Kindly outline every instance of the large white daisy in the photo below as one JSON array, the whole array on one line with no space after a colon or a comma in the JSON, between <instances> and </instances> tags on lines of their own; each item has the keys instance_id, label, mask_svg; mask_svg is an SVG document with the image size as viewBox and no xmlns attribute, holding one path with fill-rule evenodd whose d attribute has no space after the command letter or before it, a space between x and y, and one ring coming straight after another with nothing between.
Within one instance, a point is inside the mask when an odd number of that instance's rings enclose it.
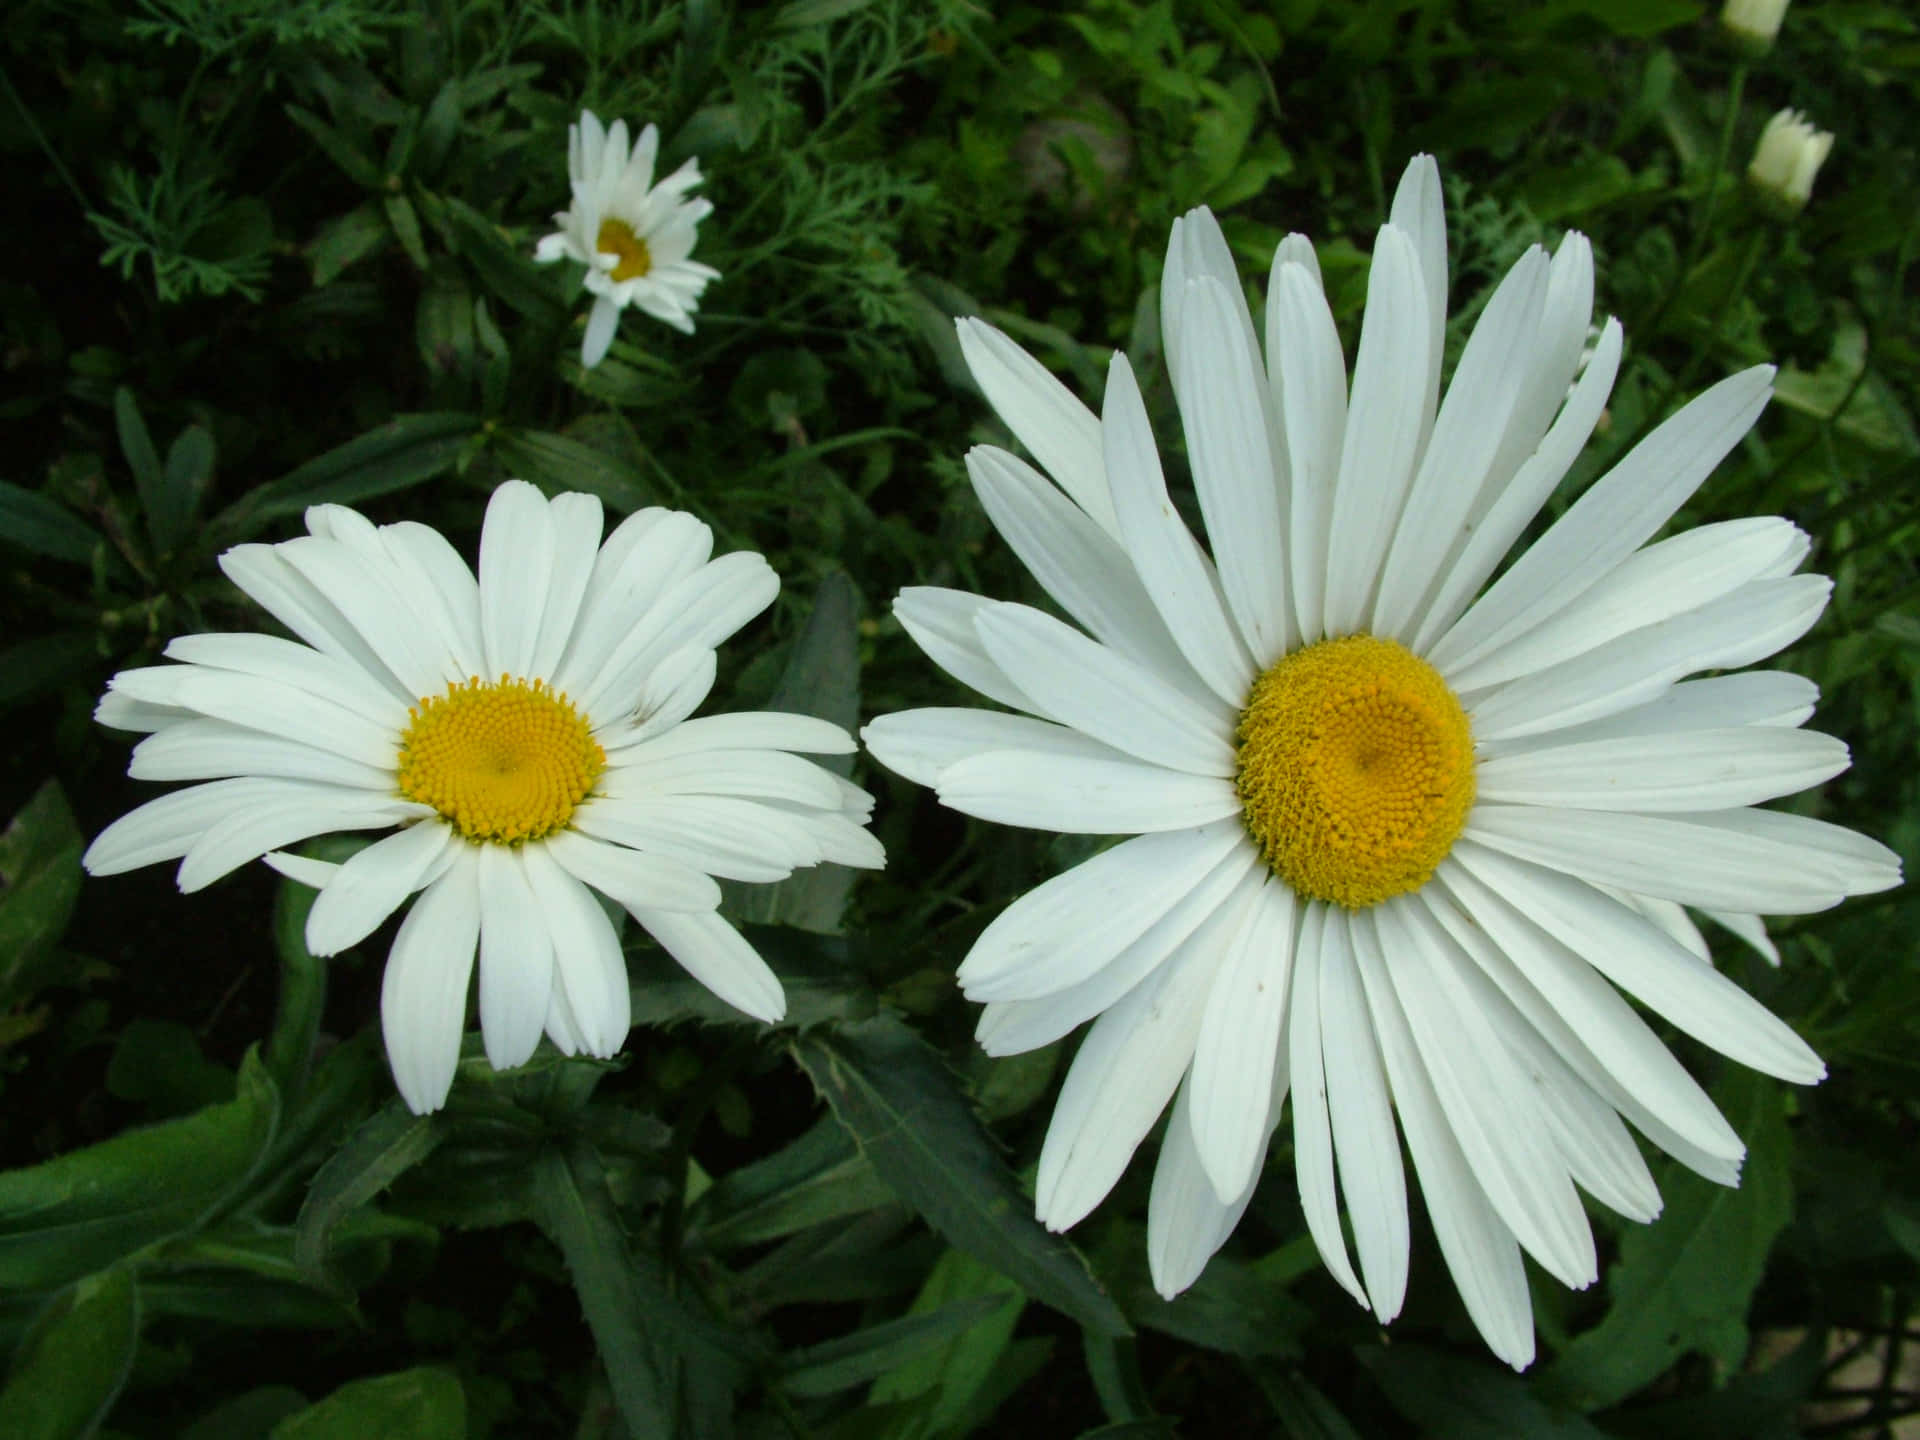
<instances>
[{"instance_id":1,"label":"large white daisy","mask_svg":"<svg viewBox=\"0 0 1920 1440\"><path fill-rule=\"evenodd\" d=\"M1754 805L1834 776L1849 760L1840 741L1804 730L1816 687L1779 671L1682 678L1747 665L1791 643L1822 613L1830 582L1794 572L1809 544L1785 519L1739 519L1650 541L1761 413L1773 371L1761 366L1721 382L1638 445L1483 592L1486 581L1566 473L1601 414L1621 356L1621 328L1610 319L1581 372L1594 277L1583 237L1522 256L1490 298L1440 400L1448 266L1438 168L1425 156L1408 168L1377 242L1351 382L1310 243L1291 235L1274 255L1261 346L1224 238L1205 209L1174 225L1160 291L1164 340L1210 555L1174 508L1129 360L1115 353L1098 417L998 330L963 319L960 339L981 390L1050 477L993 446L971 451L968 472L994 524L1076 627L1034 608L938 588L903 591L894 612L931 659L1005 710L927 709L882 716L864 731L874 755L960 812L1009 824L1131 837L1021 897L985 930L958 972L989 1053L1025 1052L1093 1021L1066 1078L1038 1165L1037 1214L1053 1229L1071 1226L1099 1204L1171 1099L1148 1211L1151 1273L1166 1296L1190 1285L1244 1212L1289 1093L1300 1202L1330 1273L1384 1321L1400 1310L1410 1259L1403 1134L1443 1253L1469 1312L1496 1354L1520 1368L1535 1351L1522 1251L1571 1287L1596 1278L1595 1244L1576 1187L1638 1221L1657 1214L1660 1198L1624 1120L1701 1175L1736 1184L1743 1143L1620 992L1739 1062L1799 1083L1820 1079L1823 1064L1793 1032L1713 967L1683 905L1716 914L1764 946L1755 912L1810 912L1899 882L1897 857L1849 830ZM1352 1225L1357 1271L1341 1231L1336 1182Z\"/></svg>"},{"instance_id":2,"label":"large white daisy","mask_svg":"<svg viewBox=\"0 0 1920 1440\"><path fill-rule=\"evenodd\" d=\"M587 266L585 287L596 296L583 341L581 363L591 369L607 354L622 310L632 304L686 334L694 331L693 317L706 284L720 277L718 270L690 259L700 221L713 211L710 201L686 197L702 181L697 158L689 158L673 174L653 185L659 138L656 125L646 124L630 152L627 125L622 119L605 128L592 111L583 111L579 122L569 127L570 208L553 216L559 230L540 239L535 258L542 263L568 259Z\"/></svg>"},{"instance_id":3,"label":"large white daisy","mask_svg":"<svg viewBox=\"0 0 1920 1440\"><path fill-rule=\"evenodd\" d=\"M616 933L592 891L621 904L690 973L728 1003L766 1022L785 1014L781 982L718 910L717 877L764 883L824 861L877 869L884 855L864 825L872 803L864 791L795 753L850 753L852 737L824 720L772 712L688 718L714 684L717 646L771 603L779 582L760 554L739 551L713 560L710 528L686 513L652 507L632 515L602 541L600 501L510 481L495 490L485 514L478 579L440 533L416 522L377 526L342 505L310 508L305 538L235 547L220 558L227 576L299 638L207 633L174 639L164 653L179 663L117 673L95 714L107 726L151 733L135 747L129 773L137 779L208 781L149 802L109 826L86 851L85 868L99 876L178 858L180 888L194 892L256 857L319 890L305 933L312 951L326 956L361 941L417 892L393 944L384 978L381 1018L399 1093L417 1113L441 1107L455 1074L477 946L480 1016L487 1056L496 1069L524 1064L545 1032L565 1054L613 1055L630 1027L628 980ZM339 866L273 852L324 832L393 829Z\"/></svg>"}]
</instances>

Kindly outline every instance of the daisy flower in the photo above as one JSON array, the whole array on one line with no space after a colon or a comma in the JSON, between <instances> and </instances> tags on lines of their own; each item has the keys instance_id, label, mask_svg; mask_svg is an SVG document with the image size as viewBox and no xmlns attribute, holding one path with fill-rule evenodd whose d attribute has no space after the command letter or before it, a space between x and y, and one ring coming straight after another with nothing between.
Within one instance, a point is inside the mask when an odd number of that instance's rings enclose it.
<instances>
[{"instance_id":1,"label":"daisy flower","mask_svg":"<svg viewBox=\"0 0 1920 1440\"><path fill-rule=\"evenodd\" d=\"M962 319L959 335L980 389L1047 474L992 446L969 452L969 475L998 530L1076 626L1031 607L935 587L903 591L894 613L936 664L1004 709L923 709L879 717L864 733L874 755L960 812L1005 824L1128 838L1016 900L984 931L958 971L990 1054L1022 1053L1093 1021L1063 1084L1037 1168L1036 1213L1054 1230L1074 1225L1101 1201L1171 1100L1148 1209L1151 1275L1169 1298L1193 1282L1245 1209L1289 1095L1297 1185L1310 1230L1332 1276L1384 1322L1400 1310L1410 1262L1404 1137L1442 1252L1469 1313L1497 1355L1522 1368L1535 1352L1522 1252L1571 1287L1595 1280L1596 1250L1578 1191L1643 1222L1661 1201L1626 1123L1703 1176L1735 1184L1743 1143L1621 992L1734 1060L1798 1083L1824 1074L1808 1045L1714 967L1683 906L1702 908L1764 943L1755 914L1813 911L1899 882L1897 857L1845 828L1753 806L1836 775L1849 759L1840 741L1804 730L1815 687L1780 671L1683 678L1748 665L1790 644L1822 613L1830 582L1797 573L1808 539L1784 519L1742 519L1651 540L1761 413L1773 371L1756 366L1703 394L1618 462L1488 588L1486 581L1562 479L1602 412L1621 357L1621 327L1610 320L1577 378L1592 302L1591 250L1580 235L1522 257L1490 298L1440 398L1448 262L1437 166L1415 159L1378 238L1351 380L1309 242L1290 235L1275 254L1265 308L1265 357L1221 229L1204 209L1174 225L1161 286L1163 336L1210 554L1175 509L1129 360L1113 355L1098 417L1000 331ZM1352 1224L1357 1270L1340 1227L1341 1195Z\"/></svg>"},{"instance_id":2,"label":"daisy flower","mask_svg":"<svg viewBox=\"0 0 1920 1440\"><path fill-rule=\"evenodd\" d=\"M729 1004L765 1022L785 1014L781 982L719 913L717 877L763 883L824 861L877 869L883 852L863 826L872 803L863 791L796 753L850 753L853 739L832 723L789 713L736 713L689 719L715 682L715 648L773 601L779 581L758 553L711 557L711 530L689 514L654 507L631 515L602 541L600 501L507 481L486 508L477 577L440 533L414 522L377 526L343 505L309 508L306 537L230 549L219 560L228 577L298 638L249 633L181 636L164 653L176 663L115 674L95 716L111 728L145 732L128 770L135 779L205 782L149 802L107 827L83 857L95 876L179 858L179 887L192 893L257 857L318 890L305 933L311 950L329 956L364 939L417 893L395 937L384 976L381 1019L398 1091L419 1114L443 1105L457 1064L477 948L480 1019L488 1061L499 1070L525 1063L544 1032L564 1054L613 1055L630 1027L629 991L620 942L595 893L625 908L686 970ZM353 830L392 830L340 865L276 852L315 835Z\"/></svg>"},{"instance_id":3,"label":"daisy flower","mask_svg":"<svg viewBox=\"0 0 1920 1440\"><path fill-rule=\"evenodd\" d=\"M632 305L690 335L701 293L720 272L689 258L697 238L697 224L713 211L709 200L689 200L686 193L702 182L697 158L691 158L658 184L652 184L659 139L656 125L646 124L630 153L627 125L622 119L605 128L591 111L583 111L579 123L569 126L570 209L554 214L559 230L540 239L535 258L544 264L566 258L588 267L585 285L596 297L582 344L582 364L591 369L606 355L623 309Z\"/></svg>"}]
</instances>

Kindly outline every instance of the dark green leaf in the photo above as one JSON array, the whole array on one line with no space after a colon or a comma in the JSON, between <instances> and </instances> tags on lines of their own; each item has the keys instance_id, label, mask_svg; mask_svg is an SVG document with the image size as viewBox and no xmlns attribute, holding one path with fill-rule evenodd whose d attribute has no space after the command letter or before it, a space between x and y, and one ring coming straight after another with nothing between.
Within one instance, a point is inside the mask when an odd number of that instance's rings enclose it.
<instances>
[{"instance_id":1,"label":"dark green leaf","mask_svg":"<svg viewBox=\"0 0 1920 1440\"><path fill-rule=\"evenodd\" d=\"M377 163L346 138L314 114L300 107L291 105L287 107L288 116L312 137L320 147L348 177L367 189L379 189L383 186L384 177Z\"/></svg>"},{"instance_id":2,"label":"dark green leaf","mask_svg":"<svg viewBox=\"0 0 1920 1440\"><path fill-rule=\"evenodd\" d=\"M1742 1371L1717 1388L1617 1410L1601 1417L1609 1434L1640 1440L1701 1440L1705 1437L1736 1436L1741 1440L1799 1440L1803 1433L1798 1421L1802 1406L1810 1400L1824 1370L1828 1353L1827 1330L1807 1330L1793 1351L1763 1372Z\"/></svg>"},{"instance_id":3,"label":"dark green leaf","mask_svg":"<svg viewBox=\"0 0 1920 1440\"><path fill-rule=\"evenodd\" d=\"M1247 1366L1267 1398L1285 1440L1360 1440L1359 1435L1327 1398L1300 1371L1272 1362L1254 1361Z\"/></svg>"},{"instance_id":4,"label":"dark green leaf","mask_svg":"<svg viewBox=\"0 0 1920 1440\"><path fill-rule=\"evenodd\" d=\"M469 262L489 292L515 311L535 321L558 325L565 319L565 309L551 275L514 247L493 222L451 194L433 197L455 239L458 252ZM422 204L428 204L423 193Z\"/></svg>"},{"instance_id":5,"label":"dark green leaf","mask_svg":"<svg viewBox=\"0 0 1920 1440\"><path fill-rule=\"evenodd\" d=\"M977 1296L956 1301L929 1312L886 1322L790 1354L780 1383L789 1393L812 1397L823 1396L865 1384L937 1347L951 1342L1002 1308L1003 1296Z\"/></svg>"},{"instance_id":6,"label":"dark green leaf","mask_svg":"<svg viewBox=\"0 0 1920 1440\"><path fill-rule=\"evenodd\" d=\"M383 204L386 217L392 232L417 269L424 271L430 268L431 262L425 247L417 213L407 197L401 194L390 194L385 197Z\"/></svg>"},{"instance_id":7,"label":"dark green leaf","mask_svg":"<svg viewBox=\"0 0 1920 1440\"><path fill-rule=\"evenodd\" d=\"M327 962L309 952L304 929L318 892L290 879L283 879L276 895L273 924L275 943L280 962L280 984L274 1026L266 1044L265 1060L289 1106L293 1104L304 1088L325 1004L327 985Z\"/></svg>"},{"instance_id":8,"label":"dark green leaf","mask_svg":"<svg viewBox=\"0 0 1920 1440\"><path fill-rule=\"evenodd\" d=\"M0 1010L10 1009L32 997L49 977L46 961L65 932L78 899L82 881L80 862L84 841L58 782L47 780L0 834Z\"/></svg>"},{"instance_id":9,"label":"dark green leaf","mask_svg":"<svg viewBox=\"0 0 1920 1440\"><path fill-rule=\"evenodd\" d=\"M1398 1411L1435 1440L1607 1440L1604 1434L1579 1415L1555 1408L1539 1396L1526 1380L1480 1361L1417 1345L1397 1344L1389 1348L1364 1347L1356 1354Z\"/></svg>"},{"instance_id":10,"label":"dark green leaf","mask_svg":"<svg viewBox=\"0 0 1920 1440\"><path fill-rule=\"evenodd\" d=\"M885 1014L799 1035L791 1044L796 1058L882 1177L949 1242L1006 1275L1031 1296L1106 1334L1127 1333L1126 1318L1094 1279L1085 1262L1067 1241L1046 1231L1032 1215L1032 1204L995 1148L944 1062L897 1019Z\"/></svg>"},{"instance_id":11,"label":"dark green leaf","mask_svg":"<svg viewBox=\"0 0 1920 1440\"><path fill-rule=\"evenodd\" d=\"M159 457L138 406L130 390L123 386L115 390L114 403L116 427L122 451L134 479L137 491L157 553L165 553L169 547L162 545L159 538L162 528L171 520L172 502L166 491L165 479Z\"/></svg>"},{"instance_id":12,"label":"dark green leaf","mask_svg":"<svg viewBox=\"0 0 1920 1440\"><path fill-rule=\"evenodd\" d=\"M187 1117L128 1132L41 1165L0 1173L0 1287L55 1286L102 1268L136 1250L199 1226L246 1185L276 1131L279 1103L272 1079L251 1052L242 1066L236 1099Z\"/></svg>"},{"instance_id":13,"label":"dark green leaf","mask_svg":"<svg viewBox=\"0 0 1920 1440\"><path fill-rule=\"evenodd\" d=\"M247 1391L214 1407L179 1433L178 1440L267 1440L271 1427L283 1419L308 1407L307 1396L285 1385L268 1385Z\"/></svg>"},{"instance_id":14,"label":"dark green leaf","mask_svg":"<svg viewBox=\"0 0 1920 1440\"><path fill-rule=\"evenodd\" d=\"M430 1366L343 1385L322 1401L278 1423L270 1433L270 1440L439 1440L463 1440L467 1433L465 1396L459 1380L449 1372Z\"/></svg>"},{"instance_id":15,"label":"dark green leaf","mask_svg":"<svg viewBox=\"0 0 1920 1440\"><path fill-rule=\"evenodd\" d=\"M718 1180L700 1199L701 1231L707 1244L721 1249L764 1243L815 1225L889 1204L894 1196L839 1124L828 1116L802 1137L771 1156L735 1170Z\"/></svg>"},{"instance_id":16,"label":"dark green leaf","mask_svg":"<svg viewBox=\"0 0 1920 1440\"><path fill-rule=\"evenodd\" d=\"M36 637L0 650L0 707L10 706L61 687L100 667L99 642L91 630L66 630Z\"/></svg>"},{"instance_id":17,"label":"dark green leaf","mask_svg":"<svg viewBox=\"0 0 1920 1440\"><path fill-rule=\"evenodd\" d=\"M1653 1225L1628 1229L1607 1280L1612 1306L1602 1324L1576 1338L1543 1377L1549 1393L1585 1411L1612 1406L1660 1376L1688 1351L1701 1348L1730 1370L1744 1358L1748 1343L1746 1313L1775 1237L1792 1214L1792 1192L1788 1169L1789 1140L1779 1083L1739 1067L1731 1067L1714 1097L1749 1146L1740 1188L1727 1190L1671 1165L1659 1181L1667 1209Z\"/></svg>"},{"instance_id":18,"label":"dark green leaf","mask_svg":"<svg viewBox=\"0 0 1920 1440\"><path fill-rule=\"evenodd\" d=\"M535 1219L563 1253L622 1415L635 1438L672 1433L668 1418L685 1411L688 1434L714 1434L729 1423L733 1393L744 1374L726 1336L679 1304L668 1291L653 1255L629 1247L600 1161L589 1148L577 1144L564 1151L549 1150L535 1162L532 1185Z\"/></svg>"},{"instance_id":19,"label":"dark green leaf","mask_svg":"<svg viewBox=\"0 0 1920 1440\"><path fill-rule=\"evenodd\" d=\"M398 416L387 423L332 450L246 495L210 522L224 541L251 536L274 519L303 512L308 506L323 503L349 504L417 485L450 469L482 424L477 417L461 412L433 412Z\"/></svg>"},{"instance_id":20,"label":"dark green leaf","mask_svg":"<svg viewBox=\"0 0 1920 1440\"><path fill-rule=\"evenodd\" d=\"M6 482L0 482L0 539L31 553L83 565L91 564L95 552L107 543L96 531L64 507L38 493Z\"/></svg>"},{"instance_id":21,"label":"dark green leaf","mask_svg":"<svg viewBox=\"0 0 1920 1440\"><path fill-rule=\"evenodd\" d=\"M129 1269L118 1267L80 1281L71 1294L60 1296L37 1324L0 1395L0 1434L11 1440L80 1440L93 1435L117 1398L130 1372L138 1340L141 1304L138 1289Z\"/></svg>"},{"instance_id":22,"label":"dark green leaf","mask_svg":"<svg viewBox=\"0 0 1920 1440\"><path fill-rule=\"evenodd\" d=\"M205 1059L194 1030L179 1022L142 1016L132 1019L123 1031L108 1067L106 1081L109 1094L146 1106L150 1117L161 1118L191 1113L234 1094L234 1074L228 1068Z\"/></svg>"},{"instance_id":23,"label":"dark green leaf","mask_svg":"<svg viewBox=\"0 0 1920 1440\"><path fill-rule=\"evenodd\" d=\"M596 496L617 512L630 513L652 503L652 496L637 471L603 451L562 435L542 431L501 430L493 438L494 449L509 471L550 491L582 491Z\"/></svg>"},{"instance_id":24,"label":"dark green leaf","mask_svg":"<svg viewBox=\"0 0 1920 1440\"><path fill-rule=\"evenodd\" d=\"M932 1314L957 1301L988 1297L999 1302L964 1332L936 1348L909 1359L877 1378L870 1397L873 1402L902 1401L930 1391L939 1396L928 1427L936 1432L966 1433L956 1424L1001 1369L1026 1301L1013 1282L958 1250L948 1249L934 1266L911 1307L912 1315Z\"/></svg>"},{"instance_id":25,"label":"dark green leaf","mask_svg":"<svg viewBox=\"0 0 1920 1440\"><path fill-rule=\"evenodd\" d=\"M305 250L312 269L312 283L317 288L328 285L348 267L385 247L394 235L383 208L371 200L325 223Z\"/></svg>"},{"instance_id":26,"label":"dark green leaf","mask_svg":"<svg viewBox=\"0 0 1920 1440\"><path fill-rule=\"evenodd\" d=\"M786 1024L803 1027L840 1019L861 1019L875 1014L878 1002L874 990L843 939L810 934L785 927L745 925L740 930L780 977L787 999ZM685 972L661 950L636 948L629 951L633 1024L661 1026L692 1020L710 1024L758 1026L762 1023L733 1008Z\"/></svg>"},{"instance_id":27,"label":"dark green leaf","mask_svg":"<svg viewBox=\"0 0 1920 1440\"><path fill-rule=\"evenodd\" d=\"M445 1138L446 1125L435 1116L414 1116L397 1099L363 1123L314 1176L296 1222L297 1238L295 1253L300 1268L315 1276L324 1271L331 1234L347 1215L367 1203L425 1157Z\"/></svg>"}]
</instances>

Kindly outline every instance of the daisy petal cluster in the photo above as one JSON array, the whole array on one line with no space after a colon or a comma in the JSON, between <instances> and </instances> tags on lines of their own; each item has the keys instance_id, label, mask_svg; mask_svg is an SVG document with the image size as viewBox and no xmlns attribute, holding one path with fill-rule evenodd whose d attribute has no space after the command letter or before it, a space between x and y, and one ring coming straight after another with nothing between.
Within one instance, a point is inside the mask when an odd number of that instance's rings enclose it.
<instances>
[{"instance_id":1,"label":"daisy petal cluster","mask_svg":"<svg viewBox=\"0 0 1920 1440\"><path fill-rule=\"evenodd\" d=\"M960 812L1005 824L1126 839L1021 897L984 931L958 971L990 1054L1030 1051L1091 1022L1057 1100L1037 1171L1036 1213L1061 1230L1098 1206L1170 1103L1149 1205L1150 1270L1165 1296L1186 1288L1239 1222L1290 1102L1296 1181L1308 1226L1332 1276L1384 1322L1400 1310L1410 1267L1408 1153L1442 1252L1470 1316L1499 1357L1522 1368L1535 1354L1523 1253L1570 1287L1596 1279L1596 1251L1580 1192L1636 1221L1654 1217L1661 1198L1629 1128L1711 1180L1737 1183L1743 1142L1629 1000L1740 1063L1799 1084L1821 1079L1823 1063L1793 1031L1712 966L1689 907L1766 946L1758 914L1810 912L1899 882L1898 858L1853 831L1759 806L1844 770L1846 746L1807 729L1816 688L1780 671L1733 673L1793 643L1823 612L1831 583L1799 572L1809 540L1783 518L1741 519L1655 538L1762 412L1773 372L1763 365L1723 380L1650 434L1493 579L1590 437L1617 373L1623 335L1610 319L1582 365L1593 298L1592 254L1583 236L1523 255L1492 293L1443 392L1448 250L1437 166L1415 159L1375 244L1359 347L1349 370L1309 241L1295 234L1277 248L1258 325L1218 225L1204 209L1175 223L1161 283L1162 333L1207 545L1181 519L1128 357L1115 353L1097 415L1001 332L963 319L959 337L979 388L1040 468L991 445L968 453L969 477L995 526L1067 617L946 588L904 590L894 612L930 659L1001 708L918 709L880 717L864 731L874 755Z\"/></svg>"},{"instance_id":2,"label":"daisy petal cluster","mask_svg":"<svg viewBox=\"0 0 1920 1440\"><path fill-rule=\"evenodd\" d=\"M700 221L712 212L711 202L687 196L702 181L697 158L687 160L671 175L653 184L660 135L655 125L647 124L630 150L627 125L622 119L605 128L592 111L583 111L578 123L569 127L570 208L553 216L559 230L539 240L535 258L542 263L568 259L587 266L586 288L596 296L583 341L581 363L591 369L607 354L622 311L631 304L685 333L694 332L693 317L704 289L720 272L690 258Z\"/></svg>"},{"instance_id":3,"label":"daisy petal cluster","mask_svg":"<svg viewBox=\"0 0 1920 1440\"><path fill-rule=\"evenodd\" d=\"M399 1093L417 1113L443 1105L457 1064L476 956L480 1018L488 1061L501 1070L525 1063L545 1033L564 1054L613 1055L630 1028L629 990L619 940L595 893L623 907L693 976L734 1007L768 1022L785 1014L781 982L719 911L718 878L764 883L824 861L878 869L883 852L865 827L871 798L804 755L850 753L853 738L827 721L779 712L691 717L715 683L716 647L773 601L779 581L758 553L713 554L710 528L686 513L653 507L631 515L603 539L600 501L511 481L496 489L486 511L477 576L441 534L416 522L377 526L343 505L310 508L304 538L239 546L220 557L225 574L297 638L251 633L188 635L169 643L169 664L117 673L95 714L104 725L144 733L129 767L135 779L202 782L146 803L106 828L84 856L96 876L178 859L180 888L194 892L256 858L317 889L305 936L314 953L329 956L364 939L408 902L384 972L381 1018ZM340 865L282 853L281 848L333 831L391 831Z\"/></svg>"}]
</instances>

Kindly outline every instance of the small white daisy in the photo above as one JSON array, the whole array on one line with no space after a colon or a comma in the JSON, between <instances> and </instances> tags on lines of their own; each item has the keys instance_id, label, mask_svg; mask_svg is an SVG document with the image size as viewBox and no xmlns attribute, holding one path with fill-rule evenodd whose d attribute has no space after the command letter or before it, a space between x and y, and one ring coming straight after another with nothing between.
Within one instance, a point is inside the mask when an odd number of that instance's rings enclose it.
<instances>
[{"instance_id":1,"label":"small white daisy","mask_svg":"<svg viewBox=\"0 0 1920 1440\"><path fill-rule=\"evenodd\" d=\"M654 507L632 515L602 541L601 502L578 493L547 500L533 485L511 480L495 490L485 514L478 578L439 532L414 522L377 526L342 505L309 508L305 538L235 547L220 558L225 573L299 639L251 633L181 636L164 653L180 663L117 673L95 716L111 727L151 733L132 752L135 779L208 781L148 802L106 828L84 857L95 876L178 858L181 890L196 891L256 857L318 890L305 935L314 953L329 956L365 938L417 892L389 953L381 1006L388 1055L401 1096L421 1114L443 1105L457 1064L477 946L480 1018L488 1060L501 1070L525 1063L544 1031L564 1053L615 1054L630 1027L628 980L618 939L593 891L621 904L684 968L726 1002L765 1022L783 1017L784 989L764 961L719 913L716 877L766 883L822 861L878 869L884 854L864 825L872 803L861 789L794 753L850 753L853 739L832 723L788 713L740 713L688 719L715 682L715 648L773 601L779 581L758 553L711 558L711 530L689 514ZM274 852L323 832L394 829L339 866Z\"/></svg>"},{"instance_id":2,"label":"small white daisy","mask_svg":"<svg viewBox=\"0 0 1920 1440\"><path fill-rule=\"evenodd\" d=\"M697 158L691 158L656 186L652 182L659 141L657 127L646 124L630 154L626 122L618 120L606 128L591 111L583 111L579 122L568 129L572 207L553 216L559 230L540 239L535 258L542 263L566 258L587 266L586 286L596 297L582 345L582 363L590 368L598 364L609 348L622 310L632 304L686 334L694 331L693 317L706 284L720 277L717 270L689 258L697 238L697 224L713 211L710 201L685 198L702 181Z\"/></svg>"},{"instance_id":3,"label":"small white daisy","mask_svg":"<svg viewBox=\"0 0 1920 1440\"><path fill-rule=\"evenodd\" d=\"M1441 398L1448 265L1438 167L1421 156L1407 170L1377 244L1351 383L1311 244L1290 235L1275 254L1265 308L1265 358L1224 236L1204 209L1175 224L1160 291L1165 347L1211 554L1196 543L1173 504L1130 363L1116 352L1098 417L1005 335L975 320L959 323L970 369L999 415L1052 478L993 446L970 451L967 468L989 517L1076 627L1033 608L939 588L903 591L894 612L932 660L1006 710L927 709L880 717L864 733L875 756L961 812L1010 825L1131 837L1017 899L981 935L958 972L990 1054L1026 1052L1093 1021L1064 1082L1037 1168L1037 1215L1060 1230L1094 1209L1172 1100L1148 1209L1151 1274L1167 1297L1191 1284L1243 1214L1290 1093L1297 1184L1308 1226L1332 1275L1384 1322L1400 1310L1410 1262L1403 1134L1442 1250L1469 1313L1497 1355L1522 1368L1535 1351L1522 1251L1571 1287L1595 1280L1595 1244L1576 1188L1643 1222L1661 1201L1624 1120L1701 1175L1736 1184L1743 1143L1620 991L1739 1062L1803 1084L1824 1074L1806 1043L1713 967L1683 905L1717 914L1764 946L1756 912L1808 912L1899 883L1898 857L1847 829L1755 805L1832 777L1848 764L1842 742L1804 730L1816 689L1780 671L1683 678L1748 665L1795 641L1823 611L1831 583L1796 571L1809 542L1785 519L1738 519L1649 543L1761 413L1773 371L1760 366L1722 382L1663 425L1594 485L1489 588L1482 587L1567 472L1605 406L1622 350L1611 319L1575 384L1594 287L1584 238L1523 256L1492 295ZM1355 1233L1357 1272L1341 1232L1336 1176Z\"/></svg>"}]
</instances>

